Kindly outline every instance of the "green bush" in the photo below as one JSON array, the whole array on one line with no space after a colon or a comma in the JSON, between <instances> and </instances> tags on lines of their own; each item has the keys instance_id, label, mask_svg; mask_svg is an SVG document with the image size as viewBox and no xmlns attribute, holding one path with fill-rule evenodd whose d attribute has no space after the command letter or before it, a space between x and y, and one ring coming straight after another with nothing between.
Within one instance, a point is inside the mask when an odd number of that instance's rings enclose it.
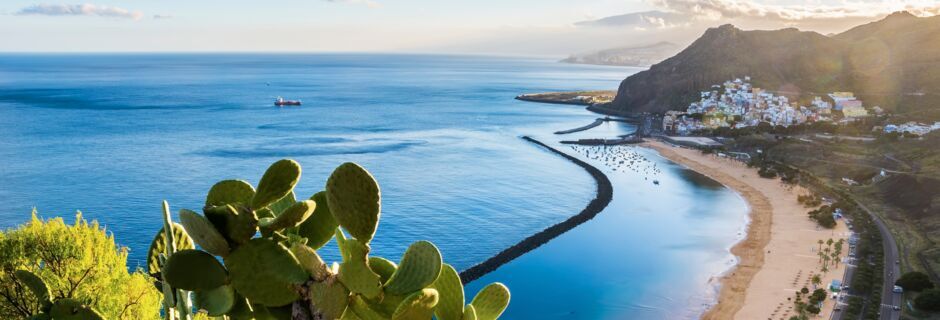
<instances>
[{"instance_id":1,"label":"green bush","mask_svg":"<svg viewBox=\"0 0 940 320\"><path fill-rule=\"evenodd\" d=\"M912 271L904 274L897 280L895 284L902 287L904 290L918 292L923 290L928 289L934 288L934 284L930 280L929 276L924 273L916 271Z\"/></svg>"},{"instance_id":2,"label":"green bush","mask_svg":"<svg viewBox=\"0 0 940 320\"><path fill-rule=\"evenodd\" d=\"M921 310L930 311L940 311L940 289L928 289L921 293L914 299L915 307Z\"/></svg>"},{"instance_id":3,"label":"green bush","mask_svg":"<svg viewBox=\"0 0 940 320\"><path fill-rule=\"evenodd\" d=\"M126 264L128 249L115 245L113 237L108 235L95 221L89 223L78 213L74 224L68 225L60 218L45 220L38 218L34 212L31 220L17 228L0 232L0 319L26 319L38 314L44 309L44 300L56 300L65 303L73 303L90 307L107 319L159 319L160 294L155 288L147 275L140 271L128 272ZM36 282L45 284L51 297L39 297L27 288ZM40 281L30 281L16 276L17 272L34 274Z\"/></svg>"}]
</instances>

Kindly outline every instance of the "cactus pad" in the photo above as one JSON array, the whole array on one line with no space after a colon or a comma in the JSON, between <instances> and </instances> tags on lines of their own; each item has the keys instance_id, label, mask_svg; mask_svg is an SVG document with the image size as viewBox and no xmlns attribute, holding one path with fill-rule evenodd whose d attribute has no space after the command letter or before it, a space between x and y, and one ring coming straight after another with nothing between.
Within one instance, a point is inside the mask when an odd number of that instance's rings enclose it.
<instances>
[{"instance_id":1,"label":"cactus pad","mask_svg":"<svg viewBox=\"0 0 940 320\"><path fill-rule=\"evenodd\" d=\"M359 319L366 320L386 320L390 318L390 315L386 315L374 309L367 300L363 296L359 295L353 295L349 302L348 309L352 311Z\"/></svg>"},{"instance_id":2,"label":"cactus pad","mask_svg":"<svg viewBox=\"0 0 940 320\"><path fill-rule=\"evenodd\" d=\"M203 251L197 250L181 250L171 255L167 260L163 270L163 276L165 281L173 287L193 291L200 291L211 290L227 283L227 273L224 267L211 255Z\"/></svg>"},{"instance_id":3,"label":"cactus pad","mask_svg":"<svg viewBox=\"0 0 940 320\"><path fill-rule=\"evenodd\" d=\"M434 307L438 304L439 300L438 292L434 289L423 289L406 297L396 309L392 316L392 320L422 320L431 319L434 311Z\"/></svg>"},{"instance_id":4,"label":"cactus pad","mask_svg":"<svg viewBox=\"0 0 940 320\"><path fill-rule=\"evenodd\" d=\"M427 241L419 241L412 244L406 251L396 271L385 285L385 291L392 294L403 295L416 291L429 285L437 279L441 271L442 259L440 252L434 245Z\"/></svg>"},{"instance_id":5,"label":"cactus pad","mask_svg":"<svg viewBox=\"0 0 940 320\"><path fill-rule=\"evenodd\" d=\"M204 208L204 213L206 217L223 235L229 243L230 247L236 245L245 243L257 233L258 218L250 209L241 206L225 205L226 206L208 207Z\"/></svg>"},{"instance_id":6,"label":"cactus pad","mask_svg":"<svg viewBox=\"0 0 940 320\"><path fill-rule=\"evenodd\" d=\"M314 314L314 319L339 319L343 314L347 307L349 296L349 290L344 287L341 283L334 278L330 278L325 281L314 282L310 282L308 286L308 298L310 302L310 309Z\"/></svg>"},{"instance_id":7,"label":"cactus pad","mask_svg":"<svg viewBox=\"0 0 940 320\"><path fill-rule=\"evenodd\" d=\"M220 206L230 204L250 205L255 192L254 188L248 182L241 180L223 180L212 186L207 195L205 203L206 206Z\"/></svg>"},{"instance_id":8,"label":"cactus pad","mask_svg":"<svg viewBox=\"0 0 940 320\"><path fill-rule=\"evenodd\" d=\"M225 314L230 311L235 304L236 300L234 289L228 285L224 285L210 290L196 291L194 293L194 304L197 309L206 311L209 316L220 316Z\"/></svg>"},{"instance_id":9,"label":"cactus pad","mask_svg":"<svg viewBox=\"0 0 940 320\"><path fill-rule=\"evenodd\" d=\"M50 305L52 296L50 291L43 280L38 276L31 272L26 270L16 270L14 273L15 278L24 284L33 294L37 299L45 305Z\"/></svg>"},{"instance_id":10,"label":"cactus pad","mask_svg":"<svg viewBox=\"0 0 940 320\"><path fill-rule=\"evenodd\" d=\"M475 309L472 305L469 304L465 306L463 315L462 320L477 320L477 317Z\"/></svg>"},{"instance_id":11,"label":"cactus pad","mask_svg":"<svg viewBox=\"0 0 940 320\"><path fill-rule=\"evenodd\" d=\"M268 306L281 306L286 305L299 298L295 287L305 282L309 277L292 253L282 245L267 239L257 238L249 241L241 246L224 259L225 265L229 270L232 285L238 293L244 296L254 303L259 303Z\"/></svg>"},{"instance_id":12,"label":"cactus pad","mask_svg":"<svg viewBox=\"0 0 940 320\"><path fill-rule=\"evenodd\" d=\"M290 207L296 203L296 197L293 191L290 191L287 195L268 206L267 209L270 209L272 213L275 217L281 214Z\"/></svg>"},{"instance_id":13,"label":"cactus pad","mask_svg":"<svg viewBox=\"0 0 940 320\"><path fill-rule=\"evenodd\" d=\"M504 312L510 301L510 294L508 288L501 283L491 283L483 288L474 298L471 303L476 312L477 319L482 320L496 320Z\"/></svg>"},{"instance_id":14,"label":"cactus pad","mask_svg":"<svg viewBox=\"0 0 940 320\"><path fill-rule=\"evenodd\" d=\"M323 281L332 274L332 273L325 263L315 250L306 245L299 243L295 243L291 245L290 250L298 260L300 264L311 276L316 281Z\"/></svg>"},{"instance_id":15,"label":"cactus pad","mask_svg":"<svg viewBox=\"0 0 940 320\"><path fill-rule=\"evenodd\" d=\"M259 224L261 228L275 231L298 226L309 217L313 213L316 206L316 202L309 200L297 202L282 212L274 218Z\"/></svg>"},{"instance_id":16,"label":"cactus pad","mask_svg":"<svg viewBox=\"0 0 940 320\"><path fill-rule=\"evenodd\" d=\"M365 243L371 241L377 228L381 213L381 195L379 186L370 173L355 163L344 163L334 170L327 182L326 189L330 209L338 223L354 237Z\"/></svg>"},{"instance_id":17,"label":"cactus pad","mask_svg":"<svg viewBox=\"0 0 940 320\"><path fill-rule=\"evenodd\" d=\"M313 195L310 199L316 202L316 207L312 215L299 226L298 231L299 235L308 239L307 245L314 249L318 249L327 243L333 236L338 224L330 210L328 203L327 196L324 190Z\"/></svg>"},{"instance_id":18,"label":"cactus pad","mask_svg":"<svg viewBox=\"0 0 940 320\"><path fill-rule=\"evenodd\" d=\"M224 237L208 219L190 210L182 209L179 213L180 222L195 243L199 245L204 250L214 255L221 256L226 256L230 252L230 248Z\"/></svg>"},{"instance_id":19,"label":"cactus pad","mask_svg":"<svg viewBox=\"0 0 940 320\"><path fill-rule=\"evenodd\" d=\"M361 294L368 298L375 298L381 291L381 286L380 277L368 267L367 257L369 250L369 246L356 239L344 239L341 231L337 231L337 239L343 259L339 269L339 279L350 291Z\"/></svg>"},{"instance_id":20,"label":"cactus pad","mask_svg":"<svg viewBox=\"0 0 940 320\"><path fill-rule=\"evenodd\" d=\"M431 286L439 292L439 302L435 310L435 315L438 320L461 320L463 316L465 299L464 290L461 280L457 271L450 264L444 264L438 278Z\"/></svg>"},{"instance_id":21,"label":"cactus pad","mask_svg":"<svg viewBox=\"0 0 940 320\"><path fill-rule=\"evenodd\" d=\"M52 319L61 320L104 320L104 317L90 307L84 305L80 302L76 300L68 298L63 298L61 299L57 299L51 308L49 313Z\"/></svg>"},{"instance_id":22,"label":"cactus pad","mask_svg":"<svg viewBox=\"0 0 940 320\"><path fill-rule=\"evenodd\" d=\"M301 168L299 164L293 160L288 159L284 159L276 162L267 169L260 181L256 192L251 202L251 208L256 210L266 207L289 194L299 180L301 175Z\"/></svg>"},{"instance_id":23,"label":"cactus pad","mask_svg":"<svg viewBox=\"0 0 940 320\"><path fill-rule=\"evenodd\" d=\"M397 269L397 265L393 262L384 258L374 256L370 256L368 259L370 269L380 276L381 283L384 283L388 281Z\"/></svg>"},{"instance_id":24,"label":"cactus pad","mask_svg":"<svg viewBox=\"0 0 940 320\"><path fill-rule=\"evenodd\" d=\"M162 227L151 243L148 253L148 272L152 275L158 275L161 271L161 265L159 259L160 254L166 254L166 233ZM174 223L172 228L172 232L175 246L177 250L193 249L195 248L192 241L186 232L183 226L178 224Z\"/></svg>"}]
</instances>

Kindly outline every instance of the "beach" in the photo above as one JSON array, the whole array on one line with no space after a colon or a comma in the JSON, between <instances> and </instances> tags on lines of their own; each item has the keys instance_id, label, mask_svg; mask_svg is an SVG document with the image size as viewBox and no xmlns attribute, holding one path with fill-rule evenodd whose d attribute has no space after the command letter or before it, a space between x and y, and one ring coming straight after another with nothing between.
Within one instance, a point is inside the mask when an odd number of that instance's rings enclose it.
<instances>
[{"instance_id":1,"label":"beach","mask_svg":"<svg viewBox=\"0 0 940 320\"><path fill-rule=\"evenodd\" d=\"M820 288L827 286L833 279L843 280L844 264L830 267L827 273L820 273L821 264L817 255L820 246L818 240L847 239L848 229L840 220L835 229L823 229L805 215L813 208L806 208L797 201L797 195L809 193L800 187L784 185L779 179L760 178L755 170L736 160L703 153L697 150L678 147L657 141L649 141L641 145L653 149L666 158L705 175L736 191L745 198L750 208L747 236L732 247L731 251L738 259L736 266L719 277L720 289L717 302L703 315L702 319L787 319L794 314L792 298L796 292L805 286L811 291L815 288L810 280L813 274L819 274L822 281ZM832 312L833 302L830 296L824 303L821 314L827 316Z\"/></svg>"}]
</instances>

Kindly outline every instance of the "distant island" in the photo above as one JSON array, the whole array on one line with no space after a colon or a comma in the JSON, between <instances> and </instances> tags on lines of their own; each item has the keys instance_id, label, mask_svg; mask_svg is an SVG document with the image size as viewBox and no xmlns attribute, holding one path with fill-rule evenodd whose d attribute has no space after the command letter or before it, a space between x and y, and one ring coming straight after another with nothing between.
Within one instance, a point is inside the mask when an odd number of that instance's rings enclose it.
<instances>
[{"instance_id":1,"label":"distant island","mask_svg":"<svg viewBox=\"0 0 940 320\"><path fill-rule=\"evenodd\" d=\"M564 63L607 65L624 66L647 67L660 62L682 50L680 46L674 43L668 42L659 42L654 44L607 49L590 53L574 54L560 61Z\"/></svg>"}]
</instances>

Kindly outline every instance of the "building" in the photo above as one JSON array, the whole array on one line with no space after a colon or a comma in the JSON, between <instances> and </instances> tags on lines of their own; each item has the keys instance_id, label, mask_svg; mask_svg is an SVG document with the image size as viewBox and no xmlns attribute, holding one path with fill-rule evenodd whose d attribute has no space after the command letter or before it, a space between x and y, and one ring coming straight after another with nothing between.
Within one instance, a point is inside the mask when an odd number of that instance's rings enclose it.
<instances>
[{"instance_id":1,"label":"building","mask_svg":"<svg viewBox=\"0 0 940 320\"><path fill-rule=\"evenodd\" d=\"M836 110L842 110L844 101L848 101L855 100L854 93L850 92L834 92L829 94L829 96L834 102L835 107L833 108Z\"/></svg>"},{"instance_id":2,"label":"building","mask_svg":"<svg viewBox=\"0 0 940 320\"><path fill-rule=\"evenodd\" d=\"M850 100L842 102L842 108L843 116L847 118L855 118L866 117L869 115L867 110L863 106L861 101L857 100Z\"/></svg>"}]
</instances>

